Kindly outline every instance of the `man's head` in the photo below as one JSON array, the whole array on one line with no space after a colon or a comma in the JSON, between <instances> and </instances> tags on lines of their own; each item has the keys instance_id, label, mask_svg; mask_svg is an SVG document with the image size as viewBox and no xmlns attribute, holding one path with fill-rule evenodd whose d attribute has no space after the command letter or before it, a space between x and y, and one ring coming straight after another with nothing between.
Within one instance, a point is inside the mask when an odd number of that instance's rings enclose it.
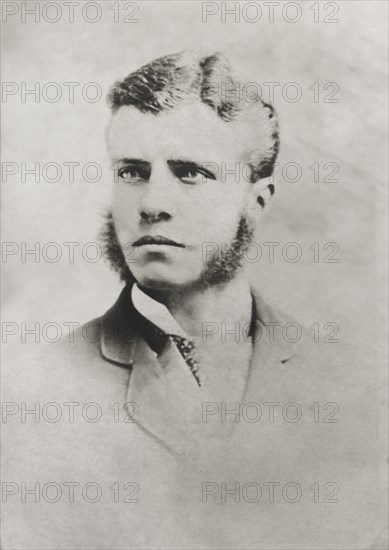
<instances>
[{"instance_id":1,"label":"man's head","mask_svg":"<svg viewBox=\"0 0 389 550\"><path fill-rule=\"evenodd\" d=\"M111 261L126 281L134 278L144 287L162 290L189 286L207 286L224 283L234 276L240 264L242 251L251 240L256 222L260 219L274 188L269 182L278 150L278 129L274 109L249 93L249 87L236 81L224 57L218 54L203 58L185 52L157 59L115 84L109 97L113 114L107 132L108 150L115 169L113 201L105 238ZM123 255L112 254L112 247L119 243Z\"/></svg>"}]
</instances>

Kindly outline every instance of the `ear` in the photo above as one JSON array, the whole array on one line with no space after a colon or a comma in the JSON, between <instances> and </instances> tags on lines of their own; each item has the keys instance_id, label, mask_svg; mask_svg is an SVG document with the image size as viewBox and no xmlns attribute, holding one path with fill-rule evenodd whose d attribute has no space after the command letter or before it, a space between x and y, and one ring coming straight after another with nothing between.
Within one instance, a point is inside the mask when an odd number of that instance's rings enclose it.
<instances>
[{"instance_id":1,"label":"ear","mask_svg":"<svg viewBox=\"0 0 389 550\"><path fill-rule=\"evenodd\" d=\"M250 198L251 208L256 211L260 210L267 209L275 192L275 185L274 178L273 177L269 178L263 178L252 184L250 190Z\"/></svg>"}]
</instances>

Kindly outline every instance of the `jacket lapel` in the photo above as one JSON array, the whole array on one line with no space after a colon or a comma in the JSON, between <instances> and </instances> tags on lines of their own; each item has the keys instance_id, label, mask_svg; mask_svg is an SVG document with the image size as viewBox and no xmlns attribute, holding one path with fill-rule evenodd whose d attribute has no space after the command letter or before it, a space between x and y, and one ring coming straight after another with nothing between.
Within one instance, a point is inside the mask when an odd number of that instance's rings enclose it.
<instances>
[{"instance_id":1,"label":"jacket lapel","mask_svg":"<svg viewBox=\"0 0 389 550\"><path fill-rule=\"evenodd\" d=\"M125 287L114 305L103 317L100 347L102 356L108 361L129 370L129 374L124 406L130 415L132 411L137 411L134 420L143 431L153 438L164 448L174 454L187 457L196 441L196 426L202 428L202 401L206 400L189 369L182 368L183 358L173 343L168 343L159 358L147 343L143 333L145 328L132 304L130 288Z\"/></svg>"},{"instance_id":2,"label":"jacket lapel","mask_svg":"<svg viewBox=\"0 0 389 550\"><path fill-rule=\"evenodd\" d=\"M115 303L105 314L102 318L102 327L100 341L100 350L103 358L110 362L126 368L130 369L132 365L137 345L141 336L139 324L137 323L135 314L130 297L130 287L126 286Z\"/></svg>"},{"instance_id":3,"label":"jacket lapel","mask_svg":"<svg viewBox=\"0 0 389 550\"><path fill-rule=\"evenodd\" d=\"M254 337L253 353L244 393L243 402L248 402L254 400L258 400L258 391L264 385L264 381L274 376L275 368L278 364L285 364L296 354L296 345L286 341L282 336L282 325L289 321L288 316L272 308L262 298L256 290L252 287L252 292L255 308L255 323L256 327Z\"/></svg>"}]
</instances>

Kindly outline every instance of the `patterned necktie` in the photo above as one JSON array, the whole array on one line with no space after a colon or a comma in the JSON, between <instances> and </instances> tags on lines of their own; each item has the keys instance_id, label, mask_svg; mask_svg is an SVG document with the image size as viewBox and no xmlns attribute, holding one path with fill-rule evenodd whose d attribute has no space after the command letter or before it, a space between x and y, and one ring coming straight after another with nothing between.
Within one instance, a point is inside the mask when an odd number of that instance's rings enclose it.
<instances>
[{"instance_id":1,"label":"patterned necktie","mask_svg":"<svg viewBox=\"0 0 389 550\"><path fill-rule=\"evenodd\" d=\"M168 335L168 340L174 342L185 361L189 367L199 387L201 387L201 379L197 357L196 349L193 342L185 338L175 335Z\"/></svg>"}]
</instances>

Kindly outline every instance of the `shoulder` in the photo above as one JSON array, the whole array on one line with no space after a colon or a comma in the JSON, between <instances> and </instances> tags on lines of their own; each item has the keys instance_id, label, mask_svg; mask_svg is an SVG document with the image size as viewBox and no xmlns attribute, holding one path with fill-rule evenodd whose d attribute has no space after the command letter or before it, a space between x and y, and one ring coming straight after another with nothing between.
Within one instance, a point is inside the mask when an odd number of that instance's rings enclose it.
<instances>
[{"instance_id":1,"label":"shoulder","mask_svg":"<svg viewBox=\"0 0 389 550\"><path fill-rule=\"evenodd\" d=\"M385 363L386 353L368 341L344 340L341 332L335 323L328 323L324 326L318 323L308 326L268 301L265 301L253 290L259 320L256 345L259 350L259 359L266 356L268 360L257 366L258 374L255 381L257 387L267 387L269 392L281 394L285 398L294 396L299 399L308 398L314 402L320 398L329 401L353 402L355 407L368 399L374 407L376 403L378 394L385 383ZM267 355L262 351L267 349Z\"/></svg>"},{"instance_id":2,"label":"shoulder","mask_svg":"<svg viewBox=\"0 0 389 550\"><path fill-rule=\"evenodd\" d=\"M77 328L69 327L69 331L56 342L42 341L38 343L30 342L7 345L3 351L3 365L2 370L3 392L9 401L25 401L29 399L40 401L46 398L53 400L61 398L66 399L96 395L99 386L122 381L129 374L124 369L110 363L103 358L101 351L101 341L103 321L103 317L98 317Z\"/></svg>"}]
</instances>

